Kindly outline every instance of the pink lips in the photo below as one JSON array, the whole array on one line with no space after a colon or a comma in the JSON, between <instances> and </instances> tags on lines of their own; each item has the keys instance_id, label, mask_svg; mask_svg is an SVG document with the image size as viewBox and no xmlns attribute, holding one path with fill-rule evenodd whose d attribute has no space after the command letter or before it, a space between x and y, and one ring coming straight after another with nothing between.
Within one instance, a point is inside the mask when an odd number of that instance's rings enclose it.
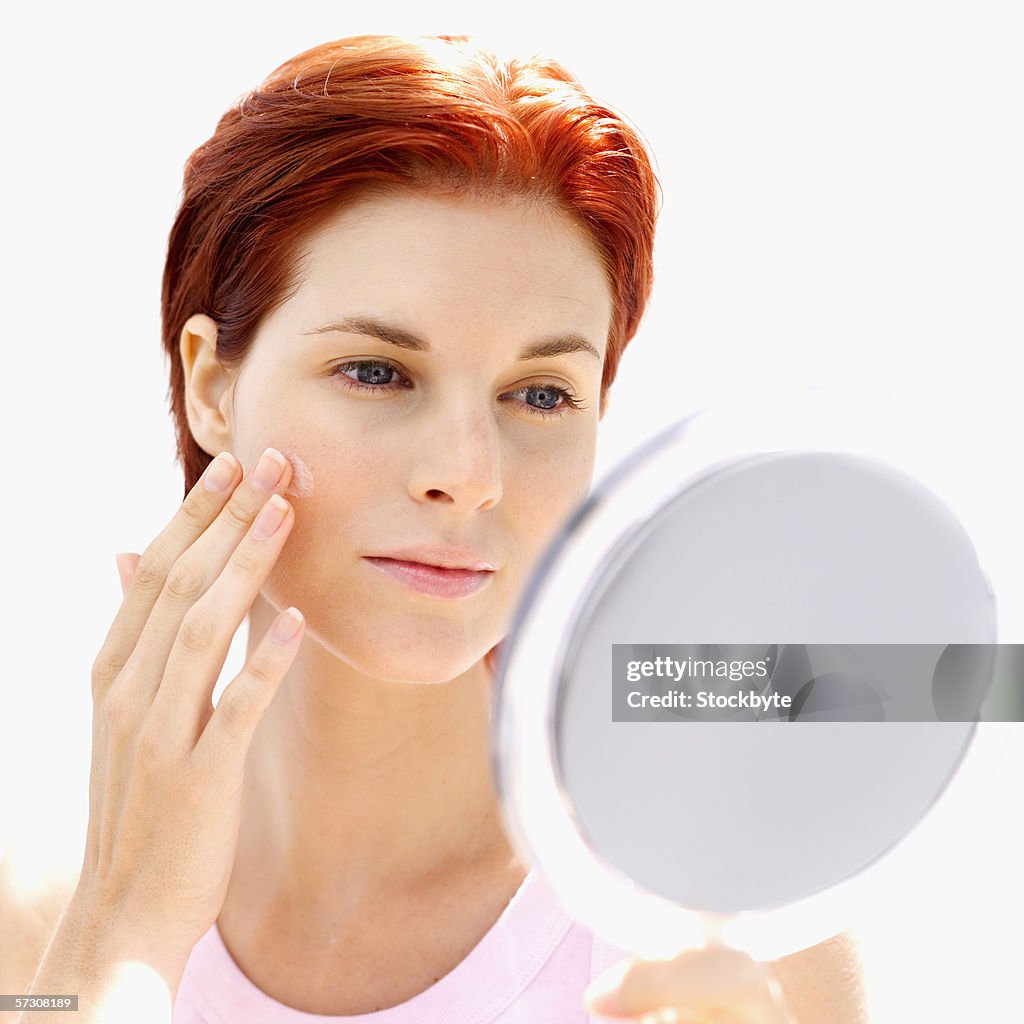
<instances>
[{"instance_id":1,"label":"pink lips","mask_svg":"<svg viewBox=\"0 0 1024 1024\"><path fill-rule=\"evenodd\" d=\"M455 599L468 596L480 590L493 575L493 571L456 568L448 568L412 561L381 557L366 556L365 560L380 572L402 583L417 592L440 598Z\"/></svg>"}]
</instances>

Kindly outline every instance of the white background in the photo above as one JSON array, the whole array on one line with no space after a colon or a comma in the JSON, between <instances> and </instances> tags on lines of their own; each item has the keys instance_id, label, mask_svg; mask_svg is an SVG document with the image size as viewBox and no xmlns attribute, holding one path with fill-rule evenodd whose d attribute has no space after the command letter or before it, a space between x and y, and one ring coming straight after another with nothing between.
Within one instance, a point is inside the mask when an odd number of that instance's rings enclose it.
<instances>
[{"instance_id":1,"label":"white background","mask_svg":"<svg viewBox=\"0 0 1024 1024\"><path fill-rule=\"evenodd\" d=\"M88 776L89 668L120 599L113 553L143 550L181 500L159 335L159 293L164 251L187 156L211 134L222 111L285 59L325 40L366 32L478 34L502 50L549 52L639 128L655 154L665 197L658 238L655 296L646 321L623 359L601 439L598 476L655 430L739 387L766 389L805 384L883 390L904 405L907 421L960 483L960 512L1000 600L1000 639L1024 642L1020 476L1024 142L1024 35L1016 3L710 3L682 6L673 25L664 20L670 7L643 2L604 8L535 3L436 3L55 5L20 12L4 31L4 434L8 441L4 521L6 660L1 704L4 828L52 852L56 838L80 834ZM864 936L879 1020L1020 1019L1022 1001L1012 980L1024 948L1020 922L1024 841L1018 828L1024 725L994 726L1001 742L934 862L923 863L918 886L886 892ZM35 852L23 866L26 879L44 862Z\"/></svg>"}]
</instances>

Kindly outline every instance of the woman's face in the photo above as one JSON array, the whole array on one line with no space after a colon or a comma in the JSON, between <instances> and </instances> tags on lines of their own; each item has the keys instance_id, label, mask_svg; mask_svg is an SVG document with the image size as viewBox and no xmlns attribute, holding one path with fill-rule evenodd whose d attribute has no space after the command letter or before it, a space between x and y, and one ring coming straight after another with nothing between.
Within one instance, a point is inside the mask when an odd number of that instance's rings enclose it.
<instances>
[{"instance_id":1,"label":"woman's face","mask_svg":"<svg viewBox=\"0 0 1024 1024\"><path fill-rule=\"evenodd\" d=\"M307 637L367 675L399 681L441 682L462 674L502 639L530 570L572 507L586 495L593 470L603 361L612 308L605 272L585 231L563 212L520 203L472 202L410 194L364 199L335 216L307 244L299 289L263 322L233 385L232 440L234 452L249 468L268 444L299 458L297 480L309 493L290 493L296 524L262 594L275 608L297 605L307 620ZM426 595L377 567L389 564L368 560L414 547L465 549L495 567L478 590L460 597Z\"/></svg>"}]
</instances>

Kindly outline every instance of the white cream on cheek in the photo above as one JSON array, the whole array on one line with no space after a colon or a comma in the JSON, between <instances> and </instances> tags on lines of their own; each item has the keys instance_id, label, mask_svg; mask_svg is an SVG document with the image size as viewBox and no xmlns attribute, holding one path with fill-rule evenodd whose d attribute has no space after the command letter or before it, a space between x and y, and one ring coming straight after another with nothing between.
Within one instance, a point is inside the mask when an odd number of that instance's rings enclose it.
<instances>
[{"instance_id":1,"label":"white cream on cheek","mask_svg":"<svg viewBox=\"0 0 1024 1024\"><path fill-rule=\"evenodd\" d=\"M281 446L278 450L288 459L292 466L292 475L288 488L283 492L285 496L308 497L313 493L313 478L312 471L293 448L288 446Z\"/></svg>"}]
</instances>

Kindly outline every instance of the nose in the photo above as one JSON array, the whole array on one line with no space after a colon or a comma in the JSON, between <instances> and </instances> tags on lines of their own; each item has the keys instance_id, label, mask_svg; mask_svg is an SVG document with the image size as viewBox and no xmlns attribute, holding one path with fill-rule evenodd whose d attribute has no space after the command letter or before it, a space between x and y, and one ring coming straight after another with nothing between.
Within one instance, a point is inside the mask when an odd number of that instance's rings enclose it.
<instances>
[{"instance_id":1,"label":"nose","mask_svg":"<svg viewBox=\"0 0 1024 1024\"><path fill-rule=\"evenodd\" d=\"M470 403L450 400L444 415L438 415L436 408L427 413L431 423L422 423L416 432L417 442L412 453L409 487L412 496L416 501L446 505L468 512L485 511L497 505L502 496L501 455L501 438L498 426L488 411Z\"/></svg>"}]
</instances>

